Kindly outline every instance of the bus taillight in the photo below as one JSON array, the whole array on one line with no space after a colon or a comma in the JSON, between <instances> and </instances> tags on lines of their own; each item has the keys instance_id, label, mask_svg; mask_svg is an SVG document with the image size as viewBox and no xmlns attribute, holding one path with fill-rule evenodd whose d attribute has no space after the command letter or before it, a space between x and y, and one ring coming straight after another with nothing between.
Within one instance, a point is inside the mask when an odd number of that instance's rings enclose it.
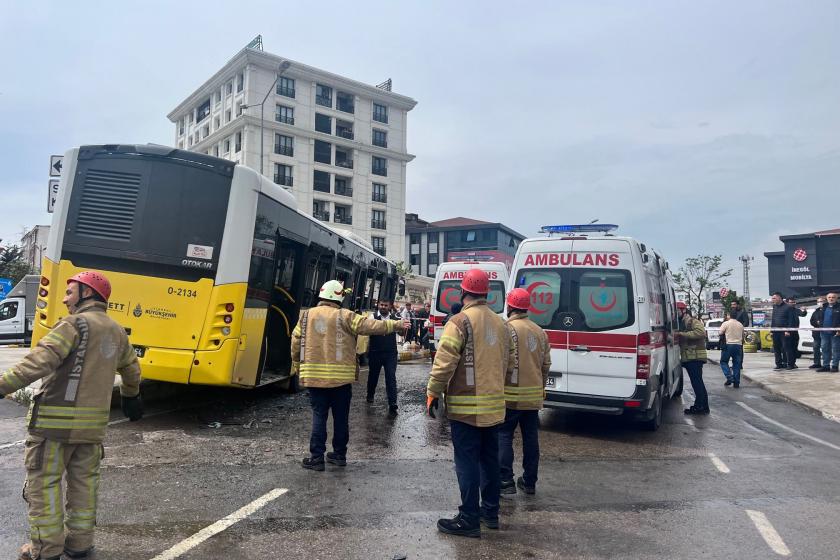
<instances>
[{"instance_id":1,"label":"bus taillight","mask_svg":"<svg viewBox=\"0 0 840 560\"><path fill-rule=\"evenodd\" d=\"M234 304L232 303L227 303L225 306L225 310L229 313L233 312L235 308Z\"/></svg>"},{"instance_id":2,"label":"bus taillight","mask_svg":"<svg viewBox=\"0 0 840 560\"><path fill-rule=\"evenodd\" d=\"M223 320L226 324L230 324L232 321L232 316L230 315L225 315Z\"/></svg>"},{"instance_id":3,"label":"bus taillight","mask_svg":"<svg viewBox=\"0 0 840 560\"><path fill-rule=\"evenodd\" d=\"M49 284L50 283L48 278L44 276L42 276L40 280L40 284L43 286L48 286Z\"/></svg>"}]
</instances>

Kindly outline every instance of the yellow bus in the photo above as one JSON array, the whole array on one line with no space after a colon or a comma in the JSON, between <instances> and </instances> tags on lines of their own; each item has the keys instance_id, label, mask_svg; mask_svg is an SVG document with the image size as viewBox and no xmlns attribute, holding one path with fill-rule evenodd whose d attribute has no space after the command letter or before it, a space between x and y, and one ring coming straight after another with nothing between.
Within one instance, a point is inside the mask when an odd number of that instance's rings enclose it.
<instances>
[{"instance_id":1,"label":"yellow bus","mask_svg":"<svg viewBox=\"0 0 840 560\"><path fill-rule=\"evenodd\" d=\"M125 328L136 350L145 378L176 383L249 388L277 381L296 387L297 377L290 377L290 336L302 308L315 305L320 284L335 277L354 291L344 305L358 311L372 309L379 297L393 298L399 281L395 265L354 234L332 228L298 210L295 198L281 187L251 169L220 158L156 145L93 145L68 150L42 269L33 338L33 345L68 311L61 303L67 278L82 270L97 270L108 276L113 288L107 313Z\"/></svg>"}]
</instances>

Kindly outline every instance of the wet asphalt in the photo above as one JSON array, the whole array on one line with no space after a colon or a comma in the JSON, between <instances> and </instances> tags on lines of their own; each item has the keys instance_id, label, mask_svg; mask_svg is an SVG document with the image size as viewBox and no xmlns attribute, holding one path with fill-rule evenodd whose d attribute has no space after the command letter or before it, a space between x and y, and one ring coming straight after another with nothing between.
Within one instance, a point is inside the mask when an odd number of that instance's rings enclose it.
<instances>
[{"instance_id":1,"label":"wet asphalt","mask_svg":"<svg viewBox=\"0 0 840 560\"><path fill-rule=\"evenodd\" d=\"M364 402L365 371L354 389L347 468L330 466L322 473L303 470L298 463L307 453L311 414L306 393L290 395L271 387L248 392L188 388L171 400L153 404L144 421L112 425L105 442L95 559L148 560L278 487L289 491L181 556L190 559L225 558L431 558L718 558L761 559L783 557L770 548L746 511L762 512L794 558L823 559L840 557L840 425L807 412L745 381L738 391L725 387L719 369L711 363L704 368L713 414L686 422L681 398L667 405L659 432L645 433L623 418L546 410L541 413L541 465L536 497L520 494L502 500L501 531L484 531L480 540L438 534L435 520L453 515L459 503L448 424L424 416L424 389L430 363L401 364L398 371L400 415L389 419L382 384L372 405ZM11 558L28 533L21 493L23 477L22 446L12 444L23 437L23 408L4 400L0 407L0 558ZM795 434L756 415L750 409L802 433ZM717 457L729 473L720 472L709 455Z\"/></svg>"}]
</instances>

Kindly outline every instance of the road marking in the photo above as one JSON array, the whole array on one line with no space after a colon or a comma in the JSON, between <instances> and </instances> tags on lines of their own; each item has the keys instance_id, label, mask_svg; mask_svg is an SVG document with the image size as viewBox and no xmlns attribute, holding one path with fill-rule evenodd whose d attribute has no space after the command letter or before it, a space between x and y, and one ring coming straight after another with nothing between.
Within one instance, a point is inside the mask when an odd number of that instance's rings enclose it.
<instances>
[{"instance_id":1,"label":"road marking","mask_svg":"<svg viewBox=\"0 0 840 560\"><path fill-rule=\"evenodd\" d=\"M696 426L693 419L689 418L684 418L686 424L687 424L691 427L694 432L699 432L699 430Z\"/></svg>"},{"instance_id":2,"label":"road marking","mask_svg":"<svg viewBox=\"0 0 840 560\"><path fill-rule=\"evenodd\" d=\"M813 441L838 451L840 451L840 446L831 443L792 428L772 419L750 407L741 401L737 401L736 404L748 411L770 423L789 431L795 434Z\"/></svg>"},{"instance_id":3,"label":"road marking","mask_svg":"<svg viewBox=\"0 0 840 560\"><path fill-rule=\"evenodd\" d=\"M271 491L224 518L203 529L194 535L156 556L151 560L172 560L184 554L213 536L225 530L236 523L245 519L272 501L289 491L284 488L279 488Z\"/></svg>"},{"instance_id":4,"label":"road marking","mask_svg":"<svg viewBox=\"0 0 840 560\"><path fill-rule=\"evenodd\" d=\"M791 553L781 537L763 512L751 510L745 510L764 540L774 552L782 556L789 556Z\"/></svg>"},{"instance_id":5,"label":"road marking","mask_svg":"<svg viewBox=\"0 0 840 560\"><path fill-rule=\"evenodd\" d=\"M714 465L721 473L728 474L730 473L730 468L715 454L710 452L708 455L710 459Z\"/></svg>"}]
</instances>

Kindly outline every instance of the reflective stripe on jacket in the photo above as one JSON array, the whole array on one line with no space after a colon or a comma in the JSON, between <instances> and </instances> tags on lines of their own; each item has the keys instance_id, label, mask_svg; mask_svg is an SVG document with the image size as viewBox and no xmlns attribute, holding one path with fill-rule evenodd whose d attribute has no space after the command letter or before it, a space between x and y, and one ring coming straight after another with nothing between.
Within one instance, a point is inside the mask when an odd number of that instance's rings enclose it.
<instances>
[{"instance_id":1,"label":"reflective stripe on jacket","mask_svg":"<svg viewBox=\"0 0 840 560\"><path fill-rule=\"evenodd\" d=\"M389 320L378 321L357 314L334 303L321 301L317 307L302 311L298 323L293 330L291 344L293 372L299 373L301 385L307 387L330 388L352 383L358 379L358 367L356 355L357 335L387 335L401 328L401 321Z\"/></svg>"},{"instance_id":2,"label":"reflective stripe on jacket","mask_svg":"<svg viewBox=\"0 0 840 560\"><path fill-rule=\"evenodd\" d=\"M26 386L38 379L43 379L41 387L34 396L27 416L29 433L47 439L69 443L98 443L102 441L109 416L115 373L120 372L122 379L121 393L125 396L136 396L139 392L140 369L134 349L129 342L124 329L106 315L106 304L98 302L86 302L74 313L62 319L21 362L0 376L0 393L7 394Z\"/></svg>"},{"instance_id":3,"label":"reflective stripe on jacket","mask_svg":"<svg viewBox=\"0 0 840 560\"><path fill-rule=\"evenodd\" d=\"M480 299L465 305L462 312L450 318L446 325L438 347L427 388L427 395L438 397L444 394L449 419L480 427L497 425L505 420L505 400L504 393L505 375L513 365L513 347L507 326L487 305L486 300Z\"/></svg>"},{"instance_id":4,"label":"reflective stripe on jacket","mask_svg":"<svg viewBox=\"0 0 840 560\"><path fill-rule=\"evenodd\" d=\"M544 330L528 318L527 313L518 313L511 316L507 322L515 352L513 366L506 376L504 394L507 408L518 410L538 410L543 407L544 397L544 390L551 364L549 340Z\"/></svg>"}]
</instances>

